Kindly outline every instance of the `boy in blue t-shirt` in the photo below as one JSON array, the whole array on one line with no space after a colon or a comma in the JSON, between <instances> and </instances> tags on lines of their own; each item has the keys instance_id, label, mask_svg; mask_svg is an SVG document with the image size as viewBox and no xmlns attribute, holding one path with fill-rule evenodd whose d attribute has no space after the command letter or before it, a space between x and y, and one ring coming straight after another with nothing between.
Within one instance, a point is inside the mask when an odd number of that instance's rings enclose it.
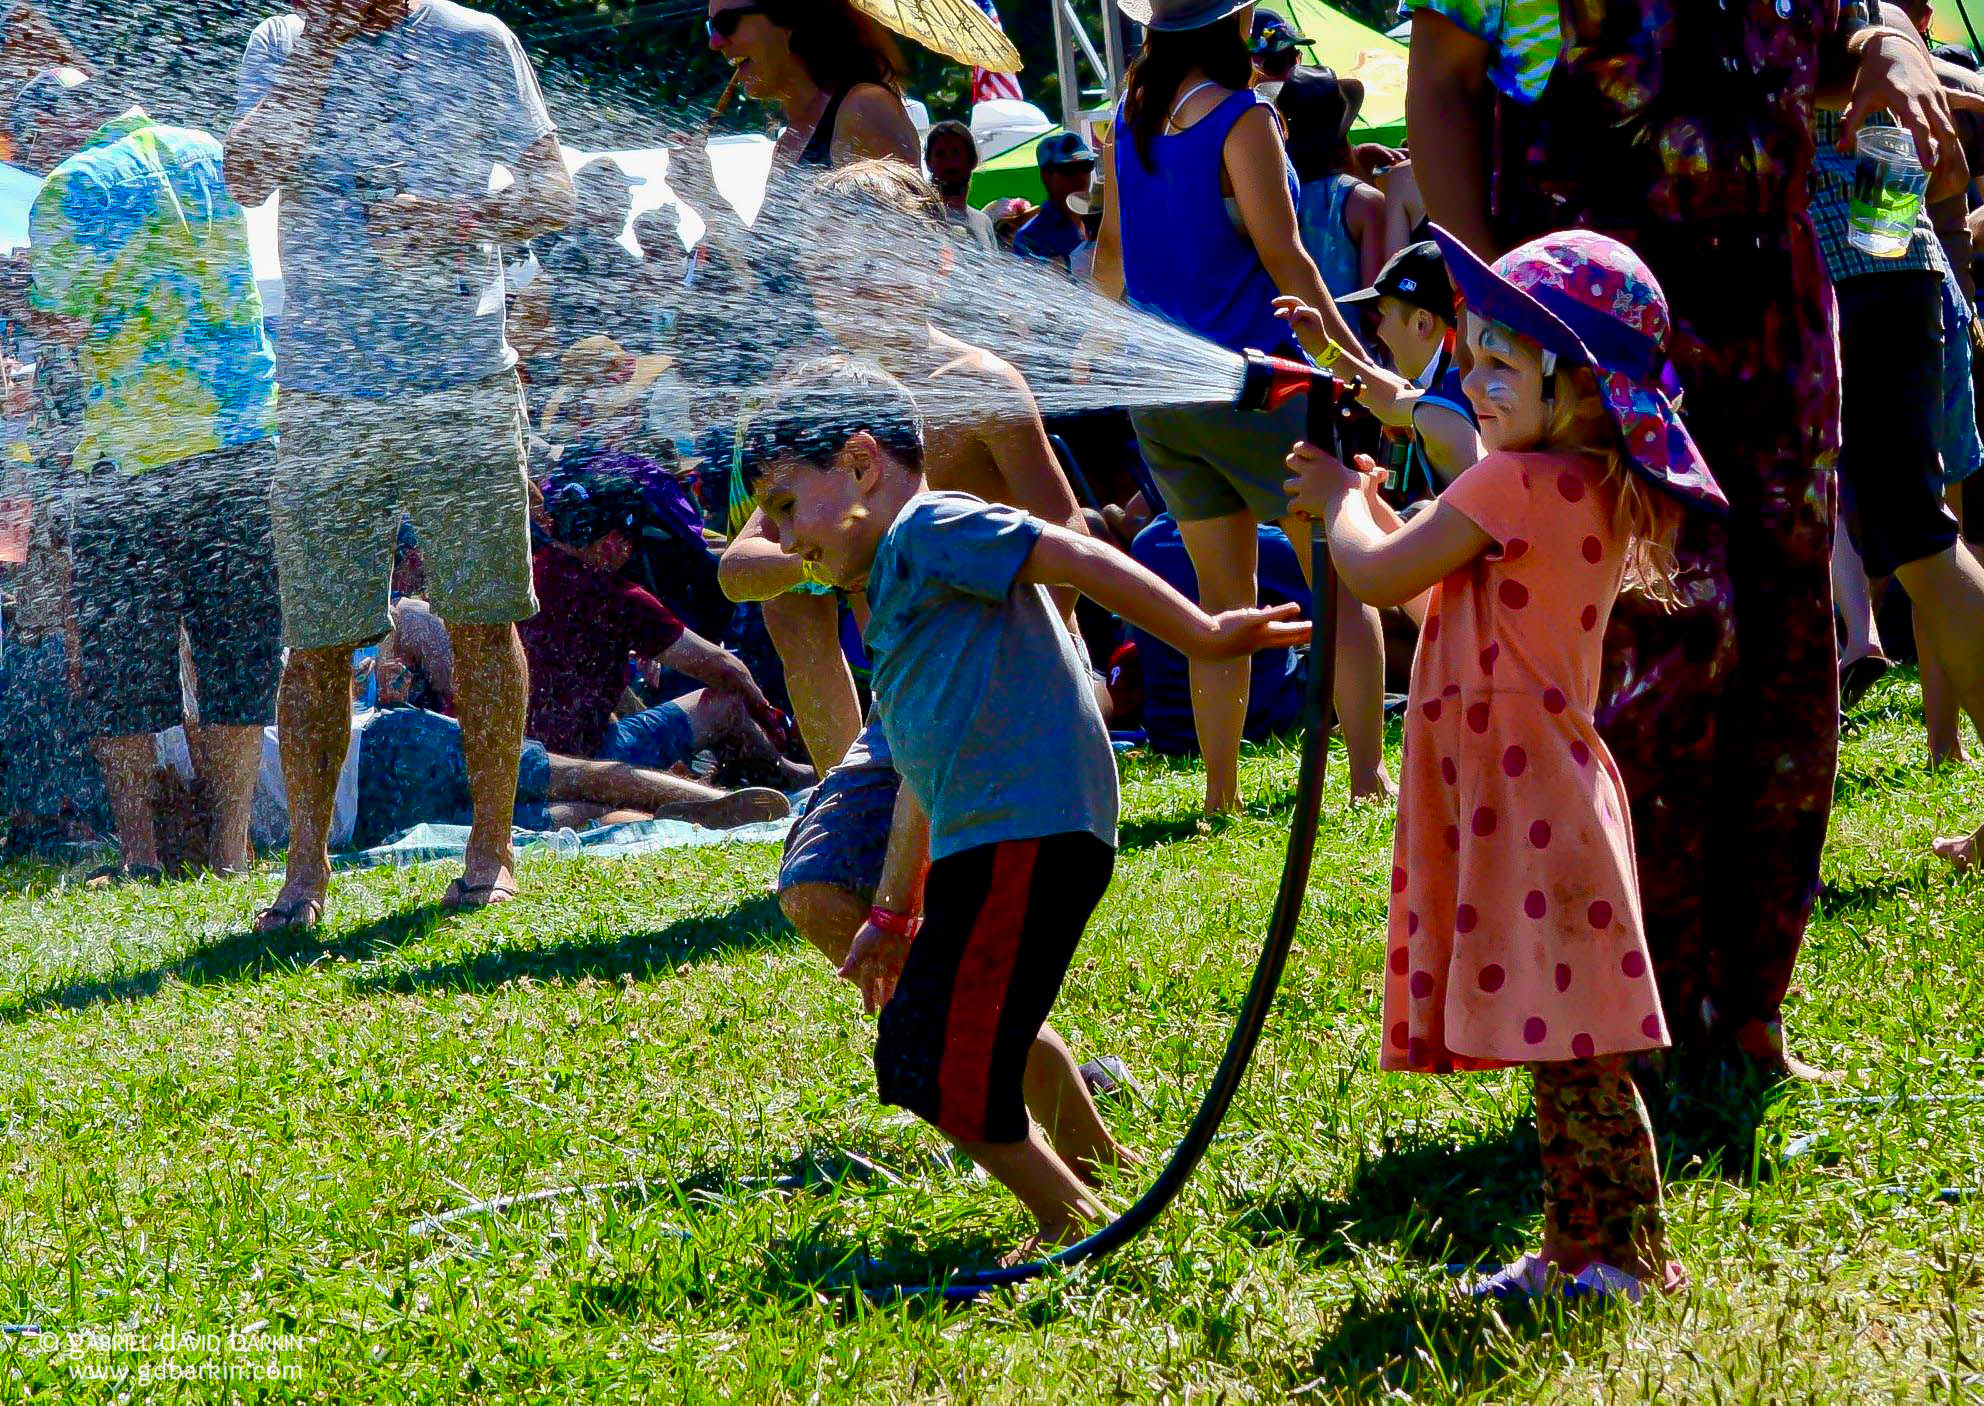
<instances>
[{"instance_id":1,"label":"boy in blue t-shirt","mask_svg":"<svg viewBox=\"0 0 1984 1406\"><path fill-rule=\"evenodd\" d=\"M1113 869L1119 801L1114 758L1086 662L1047 590L1071 587L1192 656L1227 659L1308 639L1294 606L1209 615L1110 546L968 494L927 491L922 418L907 389L871 363L835 356L797 369L752 423L743 469L775 540L838 587L867 589L875 708L923 840L907 864L895 846L874 904L840 971L881 1015L875 1061L880 1095L929 1121L1016 1194L1039 1221L1038 1242L1063 1243L1103 1216L1088 1187L1030 1124L1023 1094L1029 1054Z\"/></svg>"}]
</instances>

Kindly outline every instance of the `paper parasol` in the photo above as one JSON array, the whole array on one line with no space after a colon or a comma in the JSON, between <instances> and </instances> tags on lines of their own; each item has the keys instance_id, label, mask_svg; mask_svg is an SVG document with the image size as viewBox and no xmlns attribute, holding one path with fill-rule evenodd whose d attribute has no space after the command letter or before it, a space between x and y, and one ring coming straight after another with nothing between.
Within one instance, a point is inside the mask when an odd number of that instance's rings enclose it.
<instances>
[{"instance_id":1,"label":"paper parasol","mask_svg":"<svg viewBox=\"0 0 1984 1406\"><path fill-rule=\"evenodd\" d=\"M1016 73L1022 68L1022 59L1016 48L985 11L970 0L849 0L850 5L890 30L965 65L1001 73Z\"/></svg>"}]
</instances>

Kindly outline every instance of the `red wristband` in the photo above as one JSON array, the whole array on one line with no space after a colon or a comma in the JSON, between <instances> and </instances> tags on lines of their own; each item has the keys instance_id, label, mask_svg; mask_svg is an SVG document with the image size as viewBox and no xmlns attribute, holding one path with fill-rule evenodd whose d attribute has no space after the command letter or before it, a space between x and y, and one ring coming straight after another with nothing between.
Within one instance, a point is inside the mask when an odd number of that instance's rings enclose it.
<instances>
[{"instance_id":1,"label":"red wristband","mask_svg":"<svg viewBox=\"0 0 1984 1406\"><path fill-rule=\"evenodd\" d=\"M870 909L867 920L870 925L892 935L913 940L920 928L923 920L920 915L901 913L879 906L875 906Z\"/></svg>"}]
</instances>

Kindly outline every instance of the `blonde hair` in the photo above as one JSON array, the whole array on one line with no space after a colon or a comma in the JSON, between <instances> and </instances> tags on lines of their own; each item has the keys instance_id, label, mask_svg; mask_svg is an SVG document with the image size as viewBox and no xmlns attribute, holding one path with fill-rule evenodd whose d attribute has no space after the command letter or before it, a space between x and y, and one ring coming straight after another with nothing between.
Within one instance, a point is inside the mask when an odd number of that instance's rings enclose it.
<instances>
[{"instance_id":1,"label":"blonde hair","mask_svg":"<svg viewBox=\"0 0 1984 1406\"><path fill-rule=\"evenodd\" d=\"M914 167L893 158L867 158L829 170L816 180L810 193L818 202L850 212L891 215L929 223L941 228L948 226L947 208L935 187Z\"/></svg>"},{"instance_id":2,"label":"blonde hair","mask_svg":"<svg viewBox=\"0 0 1984 1406\"><path fill-rule=\"evenodd\" d=\"M1680 506L1631 471L1618 430L1589 367L1559 365L1550 381L1552 399L1546 419L1542 448L1581 455L1597 461L1604 469L1604 483L1613 493L1613 529L1628 538L1624 577L1625 587L1641 593L1668 611L1681 604L1675 543L1680 524Z\"/></svg>"}]
</instances>

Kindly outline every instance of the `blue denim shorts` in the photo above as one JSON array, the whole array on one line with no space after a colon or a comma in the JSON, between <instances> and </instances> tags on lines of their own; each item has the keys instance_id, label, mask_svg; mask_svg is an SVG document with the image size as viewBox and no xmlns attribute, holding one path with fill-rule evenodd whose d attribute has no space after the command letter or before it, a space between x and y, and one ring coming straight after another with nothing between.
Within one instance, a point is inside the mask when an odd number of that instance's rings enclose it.
<instances>
[{"instance_id":1,"label":"blue denim shorts","mask_svg":"<svg viewBox=\"0 0 1984 1406\"><path fill-rule=\"evenodd\" d=\"M697 750L693 728L687 713L675 703L667 702L621 719L613 725L598 755L601 760L613 761L663 771L692 759Z\"/></svg>"},{"instance_id":2,"label":"blue denim shorts","mask_svg":"<svg viewBox=\"0 0 1984 1406\"><path fill-rule=\"evenodd\" d=\"M1984 464L1984 442L1980 442L1973 380L1971 325L1974 315L1954 277L1946 276L1943 281L1944 351L1942 386L1943 412L1939 445L1945 484L1959 484Z\"/></svg>"},{"instance_id":3,"label":"blue denim shorts","mask_svg":"<svg viewBox=\"0 0 1984 1406\"><path fill-rule=\"evenodd\" d=\"M789 832L777 884L781 892L798 885L817 883L844 889L865 900L871 898L881 876L900 782L878 724L870 722L842 760L820 783L804 813Z\"/></svg>"}]
</instances>

